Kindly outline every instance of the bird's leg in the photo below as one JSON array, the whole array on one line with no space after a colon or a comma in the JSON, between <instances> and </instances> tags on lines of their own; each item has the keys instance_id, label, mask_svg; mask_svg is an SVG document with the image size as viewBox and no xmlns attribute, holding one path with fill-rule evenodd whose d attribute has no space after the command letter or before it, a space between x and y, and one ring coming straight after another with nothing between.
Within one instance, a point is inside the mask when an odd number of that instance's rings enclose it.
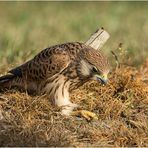
<instances>
[{"instance_id":1,"label":"bird's leg","mask_svg":"<svg viewBox=\"0 0 148 148\"><path fill-rule=\"evenodd\" d=\"M65 83L65 79L64 78L60 80L61 84L54 94L54 98L53 96L55 104L56 105L62 108L62 111L61 111L63 115L71 115L71 113L75 107L79 106L75 104L70 101L69 92L69 83Z\"/></svg>"},{"instance_id":2,"label":"bird's leg","mask_svg":"<svg viewBox=\"0 0 148 148\"><path fill-rule=\"evenodd\" d=\"M63 101L61 102L59 101L55 104L58 105L60 107L61 107L62 110L61 111L62 115L66 115L67 116L71 115L71 114L74 109L74 108L78 107L78 105L73 103L68 99L63 98Z\"/></svg>"},{"instance_id":3,"label":"bird's leg","mask_svg":"<svg viewBox=\"0 0 148 148\"><path fill-rule=\"evenodd\" d=\"M56 91L54 95L56 96L55 99L55 104L58 106L62 108L62 114L67 116L71 115L76 116L82 116L88 120L95 119L97 119L97 117L95 113L84 110L74 111L73 112L74 108L78 107L78 105L71 102L70 99L69 95L68 86L64 85L61 85L57 91Z\"/></svg>"},{"instance_id":4,"label":"bird's leg","mask_svg":"<svg viewBox=\"0 0 148 148\"><path fill-rule=\"evenodd\" d=\"M97 120L98 118L96 114L92 112L85 110L80 110L74 111L73 112L74 108L78 107L78 105L73 103L66 99L65 100L65 104L62 104L61 108L62 106L62 114L68 116L70 115L75 116L79 116L80 117L81 116L88 120L89 121L93 119Z\"/></svg>"},{"instance_id":5,"label":"bird's leg","mask_svg":"<svg viewBox=\"0 0 148 148\"><path fill-rule=\"evenodd\" d=\"M74 109L74 108L78 107L78 105L70 102L69 104L62 106L62 114L65 115L69 115L67 116L71 115Z\"/></svg>"},{"instance_id":6,"label":"bird's leg","mask_svg":"<svg viewBox=\"0 0 148 148\"><path fill-rule=\"evenodd\" d=\"M92 112L85 110L80 110L76 111L73 111L71 114L71 115L76 116L81 116L88 120L89 121L93 119L97 120L98 118L96 114Z\"/></svg>"},{"instance_id":7,"label":"bird's leg","mask_svg":"<svg viewBox=\"0 0 148 148\"><path fill-rule=\"evenodd\" d=\"M85 110L72 111L74 110L74 108L78 107L78 105L71 102L69 98L69 97L64 98L60 97L61 98L56 99L56 104L60 107L62 107L62 109L61 113L64 115L69 116L69 115L76 116L81 116L87 119L88 120L94 119L98 119L95 113Z\"/></svg>"},{"instance_id":8,"label":"bird's leg","mask_svg":"<svg viewBox=\"0 0 148 148\"><path fill-rule=\"evenodd\" d=\"M66 115L70 116L68 115L83 117L87 120L89 121L94 119L95 120L99 119L98 118L96 114L92 112L85 110L81 110L73 111L74 109L75 108L79 106L76 104L74 104L70 102L68 105L62 106L62 114L68 116Z\"/></svg>"}]
</instances>

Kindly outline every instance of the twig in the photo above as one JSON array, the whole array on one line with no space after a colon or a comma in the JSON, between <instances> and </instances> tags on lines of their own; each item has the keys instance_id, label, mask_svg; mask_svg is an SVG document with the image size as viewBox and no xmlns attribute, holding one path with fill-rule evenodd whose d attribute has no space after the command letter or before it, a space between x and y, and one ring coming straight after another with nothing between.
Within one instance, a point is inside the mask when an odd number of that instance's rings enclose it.
<instances>
[{"instance_id":1,"label":"twig","mask_svg":"<svg viewBox=\"0 0 148 148\"><path fill-rule=\"evenodd\" d=\"M116 64L116 68L117 70L120 66L120 61L119 63L118 56L114 53L116 52L111 51L112 54L115 58Z\"/></svg>"}]
</instances>

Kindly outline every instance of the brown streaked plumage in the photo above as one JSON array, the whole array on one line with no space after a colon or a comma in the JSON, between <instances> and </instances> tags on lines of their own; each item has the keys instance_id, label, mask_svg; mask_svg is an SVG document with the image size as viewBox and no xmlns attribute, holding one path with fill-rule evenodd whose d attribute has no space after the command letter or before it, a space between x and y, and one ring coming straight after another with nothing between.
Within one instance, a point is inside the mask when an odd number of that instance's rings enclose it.
<instances>
[{"instance_id":1,"label":"brown streaked plumage","mask_svg":"<svg viewBox=\"0 0 148 148\"><path fill-rule=\"evenodd\" d=\"M68 113L69 115L75 106L78 106L70 102L69 92L75 89L91 79L98 80L103 83L106 83L107 75L109 71L109 66L108 61L104 55L100 52L82 43L77 42L67 43L53 46L42 51L31 60L18 67L15 68L9 71L7 75L0 77L0 89L10 89L16 87L20 89L27 90L31 93L34 92L40 94L46 93L51 101L56 105L63 107L62 113L67 115Z\"/></svg>"}]
</instances>

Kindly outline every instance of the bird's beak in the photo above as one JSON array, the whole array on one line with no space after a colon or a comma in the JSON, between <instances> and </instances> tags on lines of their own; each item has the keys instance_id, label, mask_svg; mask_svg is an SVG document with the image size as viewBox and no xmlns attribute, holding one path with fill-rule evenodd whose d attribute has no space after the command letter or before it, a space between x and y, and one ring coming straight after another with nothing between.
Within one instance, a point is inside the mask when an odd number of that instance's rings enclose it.
<instances>
[{"instance_id":1,"label":"bird's beak","mask_svg":"<svg viewBox=\"0 0 148 148\"><path fill-rule=\"evenodd\" d=\"M97 74L96 79L101 82L101 84L107 84L108 78L107 79L107 74L105 74L101 76L98 75Z\"/></svg>"}]
</instances>

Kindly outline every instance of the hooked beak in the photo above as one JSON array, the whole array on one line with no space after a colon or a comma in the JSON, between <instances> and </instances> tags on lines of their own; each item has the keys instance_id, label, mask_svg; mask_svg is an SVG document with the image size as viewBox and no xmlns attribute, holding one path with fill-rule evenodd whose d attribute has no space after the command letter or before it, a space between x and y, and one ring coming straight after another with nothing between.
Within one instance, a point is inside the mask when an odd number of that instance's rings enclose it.
<instances>
[{"instance_id":1,"label":"hooked beak","mask_svg":"<svg viewBox=\"0 0 148 148\"><path fill-rule=\"evenodd\" d=\"M105 84L106 85L108 80L107 75L108 74L105 74L101 76L97 75L96 78L97 80L101 82L101 84Z\"/></svg>"}]
</instances>

